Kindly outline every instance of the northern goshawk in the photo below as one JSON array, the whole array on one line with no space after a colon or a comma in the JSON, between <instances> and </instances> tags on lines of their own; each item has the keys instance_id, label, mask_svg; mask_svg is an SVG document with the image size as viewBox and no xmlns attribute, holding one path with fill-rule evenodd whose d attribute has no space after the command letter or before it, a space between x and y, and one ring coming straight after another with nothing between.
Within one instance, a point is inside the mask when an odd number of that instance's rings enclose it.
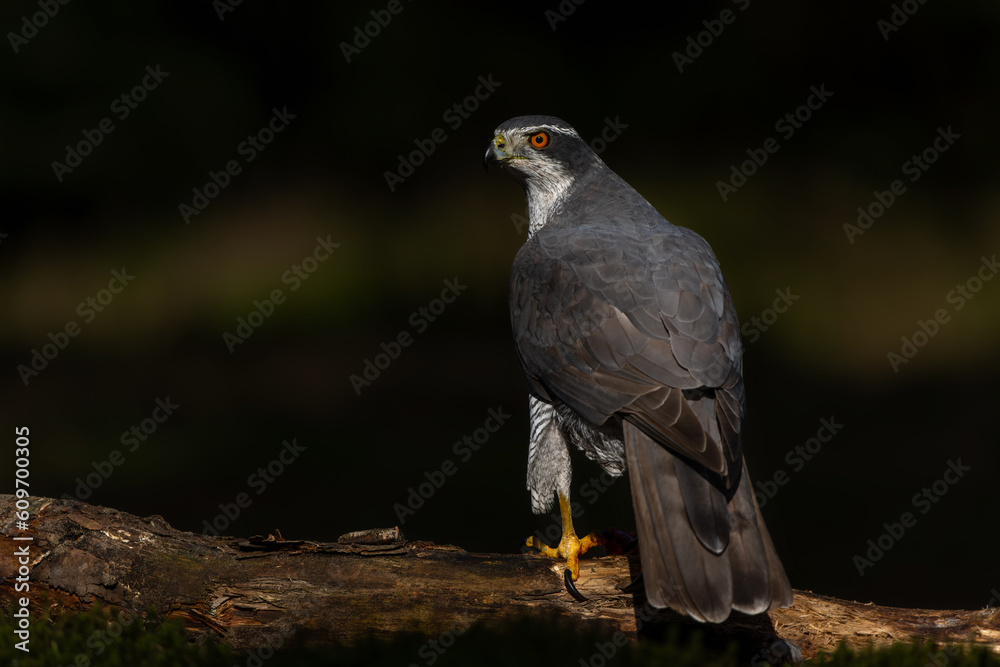
<instances>
[{"instance_id":1,"label":"northern goshawk","mask_svg":"<svg viewBox=\"0 0 1000 667\"><path fill-rule=\"evenodd\" d=\"M566 558L567 586L579 576L579 556L603 539L595 533L580 540L573 529L570 501L570 445L577 447L614 477L629 472L645 590L650 604L674 609L701 621L723 622L734 609L751 615L792 603L792 590L757 506L741 451L741 431L745 410L741 338L735 308L718 262L708 243L694 231L671 224L634 189L613 172L565 121L549 116L522 116L499 125L484 158L487 165L498 162L525 188L529 207L529 236L514 260L510 285L511 320L517 351L529 383L530 429L528 480L533 512L544 513L559 499L564 535L555 550L529 538L527 543L546 555Z\"/></svg>"}]
</instances>

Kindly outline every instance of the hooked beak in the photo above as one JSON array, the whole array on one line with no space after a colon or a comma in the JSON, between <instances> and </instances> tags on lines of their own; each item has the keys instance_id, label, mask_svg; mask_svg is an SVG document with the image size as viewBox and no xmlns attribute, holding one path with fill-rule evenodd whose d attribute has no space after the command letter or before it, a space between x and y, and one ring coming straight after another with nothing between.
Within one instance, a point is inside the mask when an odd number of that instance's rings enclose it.
<instances>
[{"instance_id":1,"label":"hooked beak","mask_svg":"<svg viewBox=\"0 0 1000 667\"><path fill-rule=\"evenodd\" d=\"M490 164L502 164L516 157L506 152L507 142L503 134L499 134L493 139L484 156L484 169L488 171Z\"/></svg>"}]
</instances>

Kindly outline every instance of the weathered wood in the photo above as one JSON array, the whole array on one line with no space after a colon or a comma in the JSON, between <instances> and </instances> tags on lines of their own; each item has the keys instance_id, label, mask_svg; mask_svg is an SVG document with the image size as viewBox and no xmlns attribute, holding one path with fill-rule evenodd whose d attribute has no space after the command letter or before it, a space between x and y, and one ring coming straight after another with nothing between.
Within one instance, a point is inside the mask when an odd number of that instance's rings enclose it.
<instances>
[{"instance_id":1,"label":"weathered wood","mask_svg":"<svg viewBox=\"0 0 1000 667\"><path fill-rule=\"evenodd\" d=\"M0 572L9 581L19 568L12 554L27 542L13 540L14 535L30 536L30 606L36 615L51 604L54 612L88 609L95 601L141 617L154 607L169 617L182 619L192 636L212 636L228 642L238 651L297 642L350 642L361 637L415 631L433 637L480 622L534 611L568 619L574 623L621 631L631 637L665 621L693 623L665 613L650 621L641 599L619 590L631 581L638 566L634 557L610 556L582 560L579 587L590 599L583 604L572 599L562 587L562 563L529 554L476 554L454 547L402 540L397 530L367 531L330 543L276 539L214 537L175 530L160 517L140 518L117 510L64 500L31 498L29 529L21 530L15 526L13 496L0 496L3 534L0 538ZM995 609L976 611L940 611L892 608L839 600L798 590L793 608L773 611L769 616L780 636L801 646L807 658L844 640L854 647L920 638L981 644L1000 650L1000 613ZM770 629L765 620L737 615L715 632L763 641ZM4 585L0 605L9 613L23 595Z\"/></svg>"}]
</instances>

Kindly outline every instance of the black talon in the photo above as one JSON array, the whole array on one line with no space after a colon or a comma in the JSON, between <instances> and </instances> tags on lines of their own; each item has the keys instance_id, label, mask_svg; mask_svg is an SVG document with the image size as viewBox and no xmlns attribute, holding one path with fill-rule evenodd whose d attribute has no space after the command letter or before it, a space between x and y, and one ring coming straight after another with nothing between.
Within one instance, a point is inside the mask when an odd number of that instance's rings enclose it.
<instances>
[{"instance_id":1,"label":"black talon","mask_svg":"<svg viewBox=\"0 0 1000 667\"><path fill-rule=\"evenodd\" d=\"M564 570L564 578L566 589L573 598L581 602L585 602L589 600L578 591L572 579L572 574L568 568Z\"/></svg>"}]
</instances>

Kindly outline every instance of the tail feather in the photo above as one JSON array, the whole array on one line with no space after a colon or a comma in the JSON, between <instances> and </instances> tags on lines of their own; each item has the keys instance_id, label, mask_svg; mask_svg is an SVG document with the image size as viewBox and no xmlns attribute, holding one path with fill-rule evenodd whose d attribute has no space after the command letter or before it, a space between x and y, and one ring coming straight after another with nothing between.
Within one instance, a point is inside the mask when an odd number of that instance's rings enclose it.
<instances>
[{"instance_id":1,"label":"tail feather","mask_svg":"<svg viewBox=\"0 0 1000 667\"><path fill-rule=\"evenodd\" d=\"M728 546L731 535L731 522L725 494L713 484L706 482L707 469L699 464L693 465L674 457L673 465L689 523L702 545L716 555L721 554Z\"/></svg>"},{"instance_id":2,"label":"tail feather","mask_svg":"<svg viewBox=\"0 0 1000 667\"><path fill-rule=\"evenodd\" d=\"M648 600L655 606L671 608L699 620L717 623L724 621L734 609L750 614L762 613L772 607L791 605L792 591L756 504L745 467L737 490L727 504L724 494L703 475L627 421L623 423L626 454L639 537L640 556Z\"/></svg>"}]
</instances>

